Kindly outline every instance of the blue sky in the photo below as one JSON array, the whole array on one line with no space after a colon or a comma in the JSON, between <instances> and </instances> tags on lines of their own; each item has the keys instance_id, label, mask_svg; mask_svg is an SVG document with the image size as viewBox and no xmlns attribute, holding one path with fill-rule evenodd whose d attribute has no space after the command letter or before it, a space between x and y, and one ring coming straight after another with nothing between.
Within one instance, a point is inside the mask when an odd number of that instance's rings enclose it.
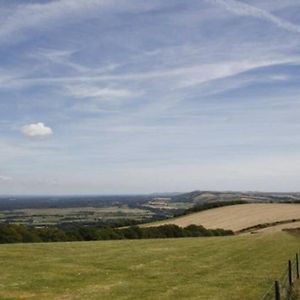
<instances>
[{"instance_id":1,"label":"blue sky","mask_svg":"<svg viewBox=\"0 0 300 300\"><path fill-rule=\"evenodd\" d=\"M201 0L197 1L169 0L81 0L33 1L0 0L0 194L75 194L136 193L201 190L300 191L300 2L296 0Z\"/></svg>"}]
</instances>

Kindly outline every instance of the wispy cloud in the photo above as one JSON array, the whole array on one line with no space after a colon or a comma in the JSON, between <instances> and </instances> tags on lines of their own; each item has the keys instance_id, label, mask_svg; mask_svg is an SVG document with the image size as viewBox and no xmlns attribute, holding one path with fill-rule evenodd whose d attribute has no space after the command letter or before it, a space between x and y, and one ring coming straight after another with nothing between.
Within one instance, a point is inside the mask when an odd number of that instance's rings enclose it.
<instances>
[{"instance_id":1,"label":"wispy cloud","mask_svg":"<svg viewBox=\"0 0 300 300\"><path fill-rule=\"evenodd\" d=\"M13 35L15 39L18 38L18 34L22 31L32 27L48 26L49 22L54 22L68 16L68 15L76 17L79 13L81 16L85 12L112 5L106 1L98 0L75 0L77 1L69 0L61 0L59 1L54 1L44 4L34 3L36 4L24 4L16 6L10 15L5 18L0 29L0 40L4 40L11 39Z\"/></svg>"},{"instance_id":2,"label":"wispy cloud","mask_svg":"<svg viewBox=\"0 0 300 300\"><path fill-rule=\"evenodd\" d=\"M289 57L291 58L265 59L259 59L236 61L214 64L199 66L195 72L190 72L190 74L184 74L186 75L191 75L185 77L180 84L181 87L189 87L200 84L207 83L213 80L222 79L236 75L245 72L253 70L258 68L274 66L282 64L295 63L300 62L300 57Z\"/></svg>"},{"instance_id":3,"label":"wispy cloud","mask_svg":"<svg viewBox=\"0 0 300 300\"><path fill-rule=\"evenodd\" d=\"M53 66L61 65L81 73L88 72L92 71L91 70L90 68L84 66L77 63L72 62L71 59L72 55L77 51L68 50L46 49L39 49L33 53L30 53L29 57L35 60L39 60L42 63L48 63Z\"/></svg>"},{"instance_id":4,"label":"wispy cloud","mask_svg":"<svg viewBox=\"0 0 300 300\"><path fill-rule=\"evenodd\" d=\"M146 11L157 6L156 0L151 3L143 3L139 1L117 0L112 0L108 1L104 0L60 0L56 1L51 1L44 3L35 3L12 5L6 12L6 16L2 16L0 15L2 23L0 29L0 41L5 42L11 41L15 42L20 39L24 38L24 32L30 29L39 30L51 30L62 22L65 24L68 23L75 23L79 21L88 18L92 15L98 14L106 11L110 9L115 12L131 10L132 11Z\"/></svg>"},{"instance_id":5,"label":"wispy cloud","mask_svg":"<svg viewBox=\"0 0 300 300\"><path fill-rule=\"evenodd\" d=\"M238 1L232 0L209 0L207 1L212 2L221 5L226 9L238 15L245 16L250 16L264 20L272 23L281 28L294 33L300 33L300 25L296 25L286 20L280 18L269 12L251 5Z\"/></svg>"},{"instance_id":6,"label":"wispy cloud","mask_svg":"<svg viewBox=\"0 0 300 300\"><path fill-rule=\"evenodd\" d=\"M63 92L72 97L77 98L92 98L105 99L137 97L142 95L144 91L138 90L131 90L118 85L130 82L133 83L148 82L152 84L156 81L159 83L165 79L165 88L169 87L172 90L191 87L219 79L227 78L245 72L264 67L277 66L283 64L296 64L300 63L300 57L296 56L289 56L275 55L275 57L255 57L247 59L223 61L224 62L203 64L185 67L171 68L167 69L163 68L153 71L145 71L141 73L129 73L107 74L97 75L86 73L86 75L78 75L62 77L19 78L17 77L4 79L2 89L12 89L48 85L60 86ZM115 83L117 87L100 87L110 83Z\"/></svg>"},{"instance_id":7,"label":"wispy cloud","mask_svg":"<svg viewBox=\"0 0 300 300\"><path fill-rule=\"evenodd\" d=\"M76 98L81 98L85 99L87 98L99 100L105 100L107 101L115 99L128 98L132 98L141 95L141 93L137 93L129 90L127 89L123 89L107 87L99 87L95 85L86 85L80 84L82 85L69 85L65 86L66 93L70 96Z\"/></svg>"},{"instance_id":8,"label":"wispy cloud","mask_svg":"<svg viewBox=\"0 0 300 300\"><path fill-rule=\"evenodd\" d=\"M58 179L61 192L87 191L112 192L157 190L157 181L161 182L161 190L178 188L221 187L245 188L248 182L268 183L268 171L254 182L261 158L270 156L279 160L278 174L286 169L284 159L293 162L300 144L299 99L300 62L298 33L300 20L296 5L300 1L244 0L168 1L160 0L147 1L133 0L67 0L39 1L8 1L0 6L0 45L1 51L0 74L0 175L15 178L11 183L2 182L1 187L5 193L13 186L15 191L42 192L53 190L45 184L38 184L36 178L47 180ZM243 170L244 182L239 181L239 176L232 173L233 169ZM298 171L295 167L296 172L286 179L296 183ZM199 173L210 175L199 183ZM231 177L225 186L223 181L229 173ZM193 185L188 174L193 169ZM148 184L147 178L153 178L153 185ZM40 139L44 136L49 137L55 132L54 138ZM258 161L254 169L249 162ZM21 178L27 179L21 188ZM219 184L214 180L218 172ZM167 185L173 180L177 185ZM43 120L39 124L32 120ZM234 159L237 166L232 168Z\"/></svg>"},{"instance_id":9,"label":"wispy cloud","mask_svg":"<svg viewBox=\"0 0 300 300\"><path fill-rule=\"evenodd\" d=\"M13 178L9 176L6 176L0 175L0 181L4 181L5 182L14 180L13 179Z\"/></svg>"}]
</instances>

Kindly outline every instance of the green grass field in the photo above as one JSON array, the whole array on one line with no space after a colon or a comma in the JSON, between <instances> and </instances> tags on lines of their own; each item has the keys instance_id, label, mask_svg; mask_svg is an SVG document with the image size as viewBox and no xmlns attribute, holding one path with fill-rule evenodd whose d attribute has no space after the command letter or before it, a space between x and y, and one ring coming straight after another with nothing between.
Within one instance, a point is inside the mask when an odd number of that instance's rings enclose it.
<instances>
[{"instance_id":1,"label":"green grass field","mask_svg":"<svg viewBox=\"0 0 300 300\"><path fill-rule=\"evenodd\" d=\"M40 244L22 244L0 245L0 252L1 271L0 276L0 299L152 299L187 299L242 300L259 299L273 282L285 269L287 259L293 257L296 252L300 250L300 238L286 233L276 233L225 237L148 240L83 242Z\"/></svg>"}]
</instances>

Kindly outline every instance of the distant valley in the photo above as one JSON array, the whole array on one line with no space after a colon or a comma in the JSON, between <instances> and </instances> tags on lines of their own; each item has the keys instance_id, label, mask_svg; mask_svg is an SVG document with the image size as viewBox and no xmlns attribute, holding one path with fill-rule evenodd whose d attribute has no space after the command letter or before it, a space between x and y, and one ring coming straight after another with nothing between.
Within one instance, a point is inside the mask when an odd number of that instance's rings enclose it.
<instances>
[{"instance_id":1,"label":"distant valley","mask_svg":"<svg viewBox=\"0 0 300 300\"><path fill-rule=\"evenodd\" d=\"M120 195L98 196L17 196L0 196L0 222L4 223L29 225L39 227L54 225L58 225L62 226L77 223L82 224L86 226L105 223L113 226L132 225L166 219L182 214L186 211L198 206L223 202L238 201L249 203L270 203L282 202L295 203L300 202L300 193L275 193L253 192L226 192L204 191L195 191L187 193L169 193L142 195Z\"/></svg>"}]
</instances>

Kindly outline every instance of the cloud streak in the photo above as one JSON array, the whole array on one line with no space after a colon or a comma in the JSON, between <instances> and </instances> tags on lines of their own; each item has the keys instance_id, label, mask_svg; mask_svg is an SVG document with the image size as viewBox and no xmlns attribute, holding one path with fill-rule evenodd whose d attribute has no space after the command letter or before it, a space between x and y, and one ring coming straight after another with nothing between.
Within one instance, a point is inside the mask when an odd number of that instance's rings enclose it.
<instances>
[{"instance_id":1,"label":"cloud streak","mask_svg":"<svg viewBox=\"0 0 300 300\"><path fill-rule=\"evenodd\" d=\"M215 3L222 6L229 11L241 16L250 16L264 20L272 23L281 28L293 33L297 33L300 34L300 26L294 24L288 21L282 19L269 12L251 5L243 3L238 1L232 0L207 0L210 2Z\"/></svg>"},{"instance_id":2,"label":"cloud streak","mask_svg":"<svg viewBox=\"0 0 300 300\"><path fill-rule=\"evenodd\" d=\"M277 66L283 64L300 64L300 57L296 56L292 56L286 57L282 55L272 58L270 54L270 58L259 57L255 57L247 59L222 61L218 63L207 63L184 67L170 68L166 69L162 68L158 70L133 73L104 74L100 75L75 75L62 77L58 76L54 77L25 78L17 77L8 79L0 89L14 89L34 86L49 85L61 85L67 94L76 98L101 98L105 97L118 98L124 98L140 96L141 92L132 91L128 89L122 88L99 87L95 83L106 83L147 82L169 80L173 82L171 85L173 90L177 88L185 88L209 82L218 79L226 78L259 68L266 67ZM174 86L174 80L176 83Z\"/></svg>"},{"instance_id":3,"label":"cloud streak","mask_svg":"<svg viewBox=\"0 0 300 300\"><path fill-rule=\"evenodd\" d=\"M20 33L23 30L34 27L38 27L42 25L48 24L51 22L57 21L62 19L69 15L74 16L82 15L87 12L97 9L105 7L112 5L106 1L98 0L61 0L43 4L36 4L18 5L14 10L2 23L0 30L0 40L5 40L10 39L12 35Z\"/></svg>"},{"instance_id":4,"label":"cloud streak","mask_svg":"<svg viewBox=\"0 0 300 300\"><path fill-rule=\"evenodd\" d=\"M67 85L65 88L67 95L68 95L75 98L91 99L108 100L135 97L142 94L134 92L127 89L122 89L106 87L102 88L95 85L89 85L83 84L81 85Z\"/></svg>"},{"instance_id":5,"label":"cloud streak","mask_svg":"<svg viewBox=\"0 0 300 300\"><path fill-rule=\"evenodd\" d=\"M0 175L0 182L3 181L4 182L8 182L13 180L13 178L9 176L6 176Z\"/></svg>"},{"instance_id":6,"label":"cloud streak","mask_svg":"<svg viewBox=\"0 0 300 300\"><path fill-rule=\"evenodd\" d=\"M139 1L119 0L112 0L108 1L104 0L58 0L56 1L50 1L43 4L40 3L12 5L12 8L6 10L6 16L1 18L0 37L0 42L6 42L11 41L15 42L25 37L24 31L31 29L37 30L50 30L62 23L76 23L87 18L96 13L99 18L99 13L110 11L110 12L131 11L146 11L157 6L156 0L151 3L143 3Z\"/></svg>"}]
</instances>

